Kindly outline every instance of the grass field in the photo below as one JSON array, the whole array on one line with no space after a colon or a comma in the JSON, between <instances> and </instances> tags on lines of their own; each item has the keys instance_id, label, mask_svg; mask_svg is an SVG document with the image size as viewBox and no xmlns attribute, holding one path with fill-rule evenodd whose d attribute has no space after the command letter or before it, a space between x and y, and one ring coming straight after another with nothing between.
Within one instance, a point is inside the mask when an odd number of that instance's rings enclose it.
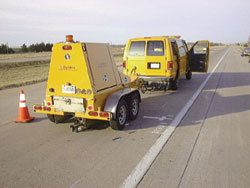
<instances>
[{"instance_id":1,"label":"grass field","mask_svg":"<svg viewBox=\"0 0 250 188\"><path fill-rule=\"evenodd\" d=\"M9 63L1 63L0 66L0 90L8 88L19 87L17 86L22 86L39 82L46 81L48 77L49 65L49 61L35 61L33 62L29 62ZM114 55L115 63L116 61L117 66L121 66L122 62L122 54L117 54L119 55Z\"/></svg>"},{"instance_id":2,"label":"grass field","mask_svg":"<svg viewBox=\"0 0 250 188\"><path fill-rule=\"evenodd\" d=\"M38 53L32 52L28 53L23 53L7 54L0 54L0 60L4 60L23 58L41 57L47 57L51 56L51 52L40 52ZM122 53L124 49L122 48L124 47L118 47L114 46L116 47L111 47L113 53L117 53L121 52Z\"/></svg>"},{"instance_id":3,"label":"grass field","mask_svg":"<svg viewBox=\"0 0 250 188\"><path fill-rule=\"evenodd\" d=\"M8 54L1 54L0 56L0 60L7 59L14 59L23 58L38 57L47 57L51 55L51 52L40 52L38 53L32 52L30 53L24 53Z\"/></svg>"}]
</instances>

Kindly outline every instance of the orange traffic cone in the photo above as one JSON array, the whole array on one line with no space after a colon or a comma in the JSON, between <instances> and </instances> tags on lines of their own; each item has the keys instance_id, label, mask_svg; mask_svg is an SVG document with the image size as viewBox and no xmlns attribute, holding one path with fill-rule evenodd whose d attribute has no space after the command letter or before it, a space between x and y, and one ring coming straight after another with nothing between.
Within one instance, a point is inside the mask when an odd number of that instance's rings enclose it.
<instances>
[{"instance_id":1,"label":"orange traffic cone","mask_svg":"<svg viewBox=\"0 0 250 188\"><path fill-rule=\"evenodd\" d=\"M27 105L26 106L26 102L24 92L22 89L20 92L20 93L19 111L18 112L18 119L14 120L14 122L28 122L34 119L36 118L34 117L30 117L30 116Z\"/></svg>"}]
</instances>

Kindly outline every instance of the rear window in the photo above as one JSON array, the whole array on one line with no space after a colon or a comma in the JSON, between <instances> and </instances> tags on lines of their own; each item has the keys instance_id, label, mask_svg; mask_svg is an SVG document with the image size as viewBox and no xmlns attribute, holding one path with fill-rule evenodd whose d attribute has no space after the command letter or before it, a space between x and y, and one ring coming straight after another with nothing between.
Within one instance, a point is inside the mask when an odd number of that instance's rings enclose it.
<instances>
[{"instance_id":1,"label":"rear window","mask_svg":"<svg viewBox=\"0 0 250 188\"><path fill-rule=\"evenodd\" d=\"M131 42L129 53L130 56L144 56L145 54L145 41L133 41L135 42Z\"/></svg>"},{"instance_id":2,"label":"rear window","mask_svg":"<svg viewBox=\"0 0 250 188\"><path fill-rule=\"evenodd\" d=\"M163 56L164 54L164 45L163 41L148 41L147 46L147 56Z\"/></svg>"}]
</instances>

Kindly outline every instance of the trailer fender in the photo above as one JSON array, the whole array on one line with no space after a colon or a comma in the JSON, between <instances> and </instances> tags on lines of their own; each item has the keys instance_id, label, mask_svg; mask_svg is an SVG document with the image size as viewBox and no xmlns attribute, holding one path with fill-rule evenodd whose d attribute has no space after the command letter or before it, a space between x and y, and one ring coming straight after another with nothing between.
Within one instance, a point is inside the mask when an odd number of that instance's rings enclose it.
<instances>
[{"instance_id":1,"label":"trailer fender","mask_svg":"<svg viewBox=\"0 0 250 188\"><path fill-rule=\"evenodd\" d=\"M121 98L125 97L130 94L135 92L139 94L140 98L140 101L138 102L141 102L141 97L138 89L132 88L125 88L125 89L118 91L112 94L108 97L104 107L104 111L109 112L111 112L113 115L112 119L115 119L116 115L116 110L119 102Z\"/></svg>"}]
</instances>

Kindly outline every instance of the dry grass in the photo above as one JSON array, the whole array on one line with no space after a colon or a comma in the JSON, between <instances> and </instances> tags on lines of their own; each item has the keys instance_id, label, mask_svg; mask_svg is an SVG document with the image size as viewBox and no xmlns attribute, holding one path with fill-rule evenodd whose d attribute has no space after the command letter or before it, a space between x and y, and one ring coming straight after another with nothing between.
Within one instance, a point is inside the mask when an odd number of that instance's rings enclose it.
<instances>
[{"instance_id":1,"label":"dry grass","mask_svg":"<svg viewBox=\"0 0 250 188\"><path fill-rule=\"evenodd\" d=\"M123 54L124 48L125 47L111 47L112 52L118 53L116 52L122 52Z\"/></svg>"},{"instance_id":2,"label":"dry grass","mask_svg":"<svg viewBox=\"0 0 250 188\"><path fill-rule=\"evenodd\" d=\"M38 57L46 57L51 56L51 52L41 52L37 53L33 52L31 53L24 53L8 54L1 54L0 56L0 60L7 59L14 59L23 58Z\"/></svg>"},{"instance_id":3,"label":"dry grass","mask_svg":"<svg viewBox=\"0 0 250 188\"><path fill-rule=\"evenodd\" d=\"M11 88L20 86L27 85L39 82L46 81L48 78L49 65L49 61L33 61L35 62L30 62L10 63L6 63L0 64L0 90L7 88ZM118 67L122 65L122 54L117 54L119 55L114 55L114 59Z\"/></svg>"},{"instance_id":4,"label":"dry grass","mask_svg":"<svg viewBox=\"0 0 250 188\"><path fill-rule=\"evenodd\" d=\"M51 56L51 52L40 52L38 53L32 52L28 53L24 53L8 54L0 54L0 60L9 59L27 58L36 57L47 57ZM111 47L112 51L113 52L115 53L120 52L122 53L124 49L120 47Z\"/></svg>"},{"instance_id":5,"label":"dry grass","mask_svg":"<svg viewBox=\"0 0 250 188\"><path fill-rule=\"evenodd\" d=\"M32 62L34 63L27 62L19 63L10 63L0 67L0 79L1 80L0 85L0 90L2 89L16 87L35 83L47 80L48 73L49 67L49 63L48 61L46 62Z\"/></svg>"},{"instance_id":6,"label":"dry grass","mask_svg":"<svg viewBox=\"0 0 250 188\"><path fill-rule=\"evenodd\" d=\"M221 49L226 47L226 45L222 45L224 46L210 46L209 48L213 50Z\"/></svg>"},{"instance_id":7,"label":"dry grass","mask_svg":"<svg viewBox=\"0 0 250 188\"><path fill-rule=\"evenodd\" d=\"M123 54L117 54L119 55L115 55L113 56L117 66L122 66L123 59L122 61L123 57Z\"/></svg>"}]
</instances>

